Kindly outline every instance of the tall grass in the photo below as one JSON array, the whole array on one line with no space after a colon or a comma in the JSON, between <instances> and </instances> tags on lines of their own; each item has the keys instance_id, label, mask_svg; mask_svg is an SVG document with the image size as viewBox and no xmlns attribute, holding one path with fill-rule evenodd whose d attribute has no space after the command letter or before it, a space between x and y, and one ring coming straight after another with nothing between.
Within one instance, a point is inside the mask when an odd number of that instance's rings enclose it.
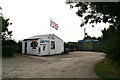
<instances>
[{"instance_id":1,"label":"tall grass","mask_svg":"<svg viewBox=\"0 0 120 80\"><path fill-rule=\"evenodd\" d=\"M100 62L96 64L94 70L95 68L95 73L104 80L120 80L120 64L119 64L116 62L107 58L104 59Z\"/></svg>"}]
</instances>

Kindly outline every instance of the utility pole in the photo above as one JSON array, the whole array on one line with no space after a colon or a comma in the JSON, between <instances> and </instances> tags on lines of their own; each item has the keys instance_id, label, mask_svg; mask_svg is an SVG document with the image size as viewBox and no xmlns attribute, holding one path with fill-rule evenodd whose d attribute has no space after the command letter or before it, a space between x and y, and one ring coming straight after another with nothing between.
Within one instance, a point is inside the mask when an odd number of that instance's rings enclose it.
<instances>
[{"instance_id":1,"label":"utility pole","mask_svg":"<svg viewBox=\"0 0 120 80\"><path fill-rule=\"evenodd\" d=\"M86 28L84 28L84 39L86 37L87 33L86 32Z\"/></svg>"}]
</instances>

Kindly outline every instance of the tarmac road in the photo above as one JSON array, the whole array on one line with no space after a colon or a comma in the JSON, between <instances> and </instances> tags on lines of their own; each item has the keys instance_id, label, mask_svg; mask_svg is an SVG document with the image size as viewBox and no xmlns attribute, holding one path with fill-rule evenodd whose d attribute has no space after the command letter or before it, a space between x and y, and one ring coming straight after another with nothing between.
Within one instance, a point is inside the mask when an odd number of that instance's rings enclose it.
<instances>
[{"instance_id":1,"label":"tarmac road","mask_svg":"<svg viewBox=\"0 0 120 80\"><path fill-rule=\"evenodd\" d=\"M42 57L36 56L18 56L15 58L3 58L2 63L3 61L2 66L3 70L2 74L3 78L97 78L99 77L95 74L93 69L95 64L104 58L102 55L103 55L103 53L95 52L91 52L78 51L74 52L70 52L69 54L56 55L52 56L46 56Z\"/></svg>"}]
</instances>

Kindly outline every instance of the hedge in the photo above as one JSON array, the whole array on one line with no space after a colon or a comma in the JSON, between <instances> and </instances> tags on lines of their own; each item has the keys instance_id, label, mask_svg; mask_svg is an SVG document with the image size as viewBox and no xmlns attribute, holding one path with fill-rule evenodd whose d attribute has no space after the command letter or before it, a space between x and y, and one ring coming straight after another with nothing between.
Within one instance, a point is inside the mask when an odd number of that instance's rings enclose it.
<instances>
[{"instance_id":1,"label":"hedge","mask_svg":"<svg viewBox=\"0 0 120 80\"><path fill-rule=\"evenodd\" d=\"M2 57L13 57L13 48L9 46L2 46Z\"/></svg>"}]
</instances>

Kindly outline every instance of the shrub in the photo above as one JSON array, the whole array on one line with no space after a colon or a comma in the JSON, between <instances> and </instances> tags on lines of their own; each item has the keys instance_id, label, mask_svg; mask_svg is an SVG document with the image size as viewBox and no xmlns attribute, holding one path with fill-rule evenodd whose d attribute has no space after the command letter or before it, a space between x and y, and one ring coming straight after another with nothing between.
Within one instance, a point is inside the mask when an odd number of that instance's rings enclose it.
<instances>
[{"instance_id":1,"label":"shrub","mask_svg":"<svg viewBox=\"0 0 120 80\"><path fill-rule=\"evenodd\" d=\"M102 80L119 80L120 76L120 64L115 61L114 61L110 59L106 58L104 59L100 62L96 64L94 69L95 69L96 74L100 77L104 79Z\"/></svg>"},{"instance_id":2,"label":"shrub","mask_svg":"<svg viewBox=\"0 0 120 80\"><path fill-rule=\"evenodd\" d=\"M13 51L12 47L8 46L2 46L2 57L13 57Z\"/></svg>"}]
</instances>

